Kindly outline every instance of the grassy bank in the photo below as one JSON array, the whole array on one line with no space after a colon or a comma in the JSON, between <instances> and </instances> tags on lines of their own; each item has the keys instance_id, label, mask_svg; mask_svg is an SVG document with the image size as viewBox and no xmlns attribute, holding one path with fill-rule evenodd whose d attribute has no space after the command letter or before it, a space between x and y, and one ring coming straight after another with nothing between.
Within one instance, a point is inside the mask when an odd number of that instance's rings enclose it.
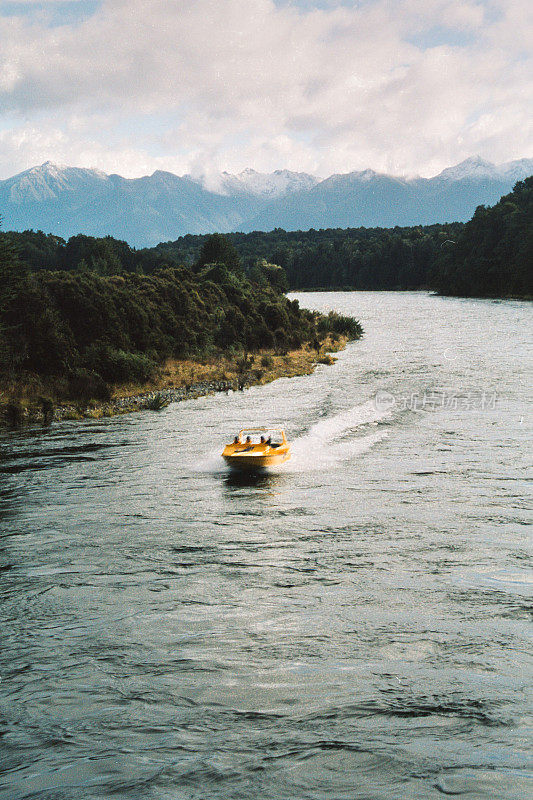
<instances>
[{"instance_id":1,"label":"grassy bank","mask_svg":"<svg viewBox=\"0 0 533 800\"><path fill-rule=\"evenodd\" d=\"M62 381L48 377L44 379L37 375L26 375L24 383L13 381L4 383L0 389L0 418L5 424L44 423L65 419L98 418L148 409L158 410L170 402L200 396L217 391L245 389L253 385L262 385L282 377L294 377L311 373L318 363L332 364L336 361L330 354L344 348L348 339L344 336L332 334L326 337L316 349L308 345L285 351L265 350L235 358L224 356L200 360L182 359L168 359L152 379L142 382L131 382L115 385L110 399L106 401L65 401Z\"/></svg>"},{"instance_id":2,"label":"grassy bank","mask_svg":"<svg viewBox=\"0 0 533 800\"><path fill-rule=\"evenodd\" d=\"M212 236L206 241L209 251L192 269L166 266L150 275L125 271L118 274L101 274L97 263L74 269L30 271L23 265L10 241L0 239L0 414L14 425L25 420L52 420L68 416L107 415L142 408L154 408L189 396L265 383L283 375L290 376L309 372L317 359L324 357L324 349L338 347L342 337L355 340L363 334L359 321L335 312L324 314L302 308L284 295L284 272L276 265L260 263L248 277L240 268L238 256L223 236ZM207 257L223 259L206 263Z\"/></svg>"},{"instance_id":3,"label":"grassy bank","mask_svg":"<svg viewBox=\"0 0 533 800\"><path fill-rule=\"evenodd\" d=\"M113 397L121 397L159 389L185 387L207 381L230 381L238 388L241 381L245 386L266 384L280 377L292 377L311 373L317 363L334 363L328 359L328 354L344 348L348 339L344 336L334 337L328 336L322 343L318 351L308 345L303 347L286 351L282 354L272 350L265 350L236 359L227 357L207 359L200 361L169 359L163 367L157 379L141 384L126 384L116 387Z\"/></svg>"}]
</instances>

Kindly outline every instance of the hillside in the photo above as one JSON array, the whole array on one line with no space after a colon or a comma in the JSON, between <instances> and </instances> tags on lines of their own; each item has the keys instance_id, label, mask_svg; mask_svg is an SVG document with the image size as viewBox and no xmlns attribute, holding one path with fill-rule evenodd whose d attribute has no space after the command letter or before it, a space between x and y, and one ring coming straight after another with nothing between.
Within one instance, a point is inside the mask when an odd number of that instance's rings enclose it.
<instances>
[{"instance_id":1,"label":"hillside","mask_svg":"<svg viewBox=\"0 0 533 800\"><path fill-rule=\"evenodd\" d=\"M503 297L508 296L533 298L533 176L517 183L512 192L504 196L491 208L479 207L472 218L459 233L455 242L451 242L442 253L433 275L433 285L443 294L463 296Z\"/></svg>"},{"instance_id":2,"label":"hillside","mask_svg":"<svg viewBox=\"0 0 533 800\"><path fill-rule=\"evenodd\" d=\"M500 296L531 296L532 234L531 205L531 183L533 177L519 183L492 208L479 206L470 222L389 228L338 228L290 232L279 228L271 232L235 233L219 238L230 243L246 274L253 279L258 280L258 261L283 267L278 288L301 289L333 289L394 290L433 289L452 294ZM148 248L136 250L123 241L109 237L99 238L77 235L67 241L38 231L0 233L0 238L16 249L20 260L30 271L59 270L96 273L102 276L124 273L152 274L162 269L185 266L193 269L197 264L217 260L216 247L212 254L208 246L217 236L189 235ZM200 255L206 249L206 259Z\"/></svg>"},{"instance_id":3,"label":"hillside","mask_svg":"<svg viewBox=\"0 0 533 800\"><path fill-rule=\"evenodd\" d=\"M331 176L322 181L308 174L281 170L268 174L245 170L238 175L180 176L160 171L142 178L129 179L95 170L56 166L48 162L0 182L0 207L6 229L17 230L33 229L67 238L80 233L101 237L108 235L125 240L135 247L151 246L188 234L283 229L290 231L333 228L414 226L468 220L478 205L495 203L501 195L510 191L515 181L533 173L533 160L524 159L497 166L478 158L472 158L431 178L405 178L375 173L371 170Z\"/></svg>"}]
</instances>

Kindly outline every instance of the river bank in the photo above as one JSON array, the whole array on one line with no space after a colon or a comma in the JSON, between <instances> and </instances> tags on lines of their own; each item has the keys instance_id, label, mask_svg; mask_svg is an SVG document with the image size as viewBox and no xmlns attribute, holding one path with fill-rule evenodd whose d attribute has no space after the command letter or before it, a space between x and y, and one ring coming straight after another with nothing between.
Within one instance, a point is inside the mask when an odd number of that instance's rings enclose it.
<instances>
[{"instance_id":1,"label":"river bank","mask_svg":"<svg viewBox=\"0 0 533 800\"><path fill-rule=\"evenodd\" d=\"M80 398L64 400L57 384L37 380L14 384L0 388L0 424L11 426L27 424L50 424L57 421L91 418L95 419L146 410L159 410L170 404L219 392L240 391L255 385L262 385L283 377L295 377L311 373L319 363L332 364L336 361L330 354L345 348L348 337L331 335L322 342L319 350L307 346L281 354L271 349L239 358L224 357L203 361L169 359L161 368L155 380L142 384L126 384L114 386L110 399L105 401Z\"/></svg>"}]
</instances>

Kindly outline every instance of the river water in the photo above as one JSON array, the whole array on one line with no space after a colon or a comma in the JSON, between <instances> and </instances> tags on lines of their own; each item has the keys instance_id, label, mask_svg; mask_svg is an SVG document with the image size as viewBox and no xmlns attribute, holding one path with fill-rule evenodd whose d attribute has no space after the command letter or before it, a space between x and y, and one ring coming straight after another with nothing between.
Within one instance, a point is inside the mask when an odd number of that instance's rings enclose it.
<instances>
[{"instance_id":1,"label":"river water","mask_svg":"<svg viewBox=\"0 0 533 800\"><path fill-rule=\"evenodd\" d=\"M43 800L249 800L428 800L450 796L478 800L523 800L533 792L528 740L531 722L530 556L527 463L532 421L526 377L532 310L530 303L436 298L423 293L320 293L297 295L304 306L353 314L364 324L365 338L347 346L334 366L319 366L315 373L234 394L211 396L121 418L0 434L0 765L0 798ZM293 460L275 475L240 480L227 473L218 453L240 426L278 422L294 443Z\"/></svg>"}]
</instances>

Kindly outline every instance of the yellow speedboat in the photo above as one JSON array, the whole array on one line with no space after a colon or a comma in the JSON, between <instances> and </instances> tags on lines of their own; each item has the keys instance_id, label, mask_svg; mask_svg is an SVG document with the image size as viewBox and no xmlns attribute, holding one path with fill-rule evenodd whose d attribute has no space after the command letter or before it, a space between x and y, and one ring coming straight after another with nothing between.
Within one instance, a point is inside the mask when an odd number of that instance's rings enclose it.
<instances>
[{"instance_id":1,"label":"yellow speedboat","mask_svg":"<svg viewBox=\"0 0 533 800\"><path fill-rule=\"evenodd\" d=\"M232 443L225 446L222 456L228 465L236 469L253 472L260 471L283 464L290 459L290 446L282 429L258 427L241 430Z\"/></svg>"}]
</instances>

